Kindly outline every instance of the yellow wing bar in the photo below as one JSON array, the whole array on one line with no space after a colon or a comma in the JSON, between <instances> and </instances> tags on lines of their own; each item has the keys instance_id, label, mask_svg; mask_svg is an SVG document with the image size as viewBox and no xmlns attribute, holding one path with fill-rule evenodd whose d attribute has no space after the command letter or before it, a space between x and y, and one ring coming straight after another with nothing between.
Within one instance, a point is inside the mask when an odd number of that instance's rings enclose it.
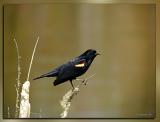
<instances>
[{"instance_id":1,"label":"yellow wing bar","mask_svg":"<svg viewBox=\"0 0 160 122\"><path fill-rule=\"evenodd\" d=\"M85 65L84 61L83 63L81 63L74 66L76 67L84 67Z\"/></svg>"}]
</instances>

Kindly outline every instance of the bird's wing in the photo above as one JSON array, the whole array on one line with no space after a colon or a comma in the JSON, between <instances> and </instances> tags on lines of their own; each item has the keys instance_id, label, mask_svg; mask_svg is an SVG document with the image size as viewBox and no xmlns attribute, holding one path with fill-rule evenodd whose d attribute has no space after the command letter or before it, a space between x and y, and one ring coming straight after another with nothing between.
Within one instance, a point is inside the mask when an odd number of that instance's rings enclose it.
<instances>
[{"instance_id":1,"label":"bird's wing","mask_svg":"<svg viewBox=\"0 0 160 122\"><path fill-rule=\"evenodd\" d=\"M82 60L79 60L74 63L74 67L78 68L82 68L85 67L86 63L86 60L84 59L80 59Z\"/></svg>"},{"instance_id":2,"label":"bird's wing","mask_svg":"<svg viewBox=\"0 0 160 122\"><path fill-rule=\"evenodd\" d=\"M72 60L63 65L59 68L59 72L58 75L57 80L63 80L74 79L75 78L77 73L77 69L79 69L80 67L80 69L85 66L84 62L85 64L85 59L75 59L73 60Z\"/></svg>"},{"instance_id":3,"label":"bird's wing","mask_svg":"<svg viewBox=\"0 0 160 122\"><path fill-rule=\"evenodd\" d=\"M59 68L59 72L56 80L58 80L59 81L72 79L72 78L74 75L74 69L73 65L69 62L63 65Z\"/></svg>"},{"instance_id":4,"label":"bird's wing","mask_svg":"<svg viewBox=\"0 0 160 122\"><path fill-rule=\"evenodd\" d=\"M83 68L86 64L86 59L82 58L76 58L73 60L71 60L71 64L72 63L74 67L79 68Z\"/></svg>"}]
</instances>

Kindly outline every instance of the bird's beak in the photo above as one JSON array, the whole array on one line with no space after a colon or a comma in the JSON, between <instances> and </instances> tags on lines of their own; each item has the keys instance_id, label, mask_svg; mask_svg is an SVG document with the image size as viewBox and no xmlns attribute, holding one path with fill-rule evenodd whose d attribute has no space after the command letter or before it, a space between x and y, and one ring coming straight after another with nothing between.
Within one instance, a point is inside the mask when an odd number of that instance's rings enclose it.
<instances>
[{"instance_id":1,"label":"bird's beak","mask_svg":"<svg viewBox=\"0 0 160 122\"><path fill-rule=\"evenodd\" d=\"M100 55L100 53L96 53L96 57L98 55Z\"/></svg>"}]
</instances>

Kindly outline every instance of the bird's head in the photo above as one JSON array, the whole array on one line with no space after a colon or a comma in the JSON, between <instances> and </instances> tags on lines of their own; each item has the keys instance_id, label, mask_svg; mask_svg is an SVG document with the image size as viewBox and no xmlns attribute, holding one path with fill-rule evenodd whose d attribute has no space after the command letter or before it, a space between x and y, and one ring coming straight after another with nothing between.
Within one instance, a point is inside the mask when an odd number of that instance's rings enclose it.
<instances>
[{"instance_id":1,"label":"bird's head","mask_svg":"<svg viewBox=\"0 0 160 122\"><path fill-rule=\"evenodd\" d=\"M98 53L97 52L97 51L93 49L88 49L88 50L84 52L81 56L85 56L89 58L94 59L97 55L101 55Z\"/></svg>"}]
</instances>

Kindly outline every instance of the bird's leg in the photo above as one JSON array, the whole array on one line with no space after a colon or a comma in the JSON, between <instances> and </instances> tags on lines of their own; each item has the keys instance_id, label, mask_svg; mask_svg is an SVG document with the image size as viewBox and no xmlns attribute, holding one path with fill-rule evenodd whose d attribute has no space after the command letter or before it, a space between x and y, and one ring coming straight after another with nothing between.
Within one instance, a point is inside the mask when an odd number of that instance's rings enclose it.
<instances>
[{"instance_id":1,"label":"bird's leg","mask_svg":"<svg viewBox=\"0 0 160 122\"><path fill-rule=\"evenodd\" d=\"M72 86L73 90L74 88L72 81L71 79L70 82Z\"/></svg>"},{"instance_id":2,"label":"bird's leg","mask_svg":"<svg viewBox=\"0 0 160 122\"><path fill-rule=\"evenodd\" d=\"M83 79L76 78L76 80L82 81L82 84L86 85L88 83L84 82L87 80Z\"/></svg>"},{"instance_id":3,"label":"bird's leg","mask_svg":"<svg viewBox=\"0 0 160 122\"><path fill-rule=\"evenodd\" d=\"M85 79L81 79L77 78L75 79L78 80L82 81L82 84L86 85L87 84L83 82L85 82Z\"/></svg>"}]
</instances>

